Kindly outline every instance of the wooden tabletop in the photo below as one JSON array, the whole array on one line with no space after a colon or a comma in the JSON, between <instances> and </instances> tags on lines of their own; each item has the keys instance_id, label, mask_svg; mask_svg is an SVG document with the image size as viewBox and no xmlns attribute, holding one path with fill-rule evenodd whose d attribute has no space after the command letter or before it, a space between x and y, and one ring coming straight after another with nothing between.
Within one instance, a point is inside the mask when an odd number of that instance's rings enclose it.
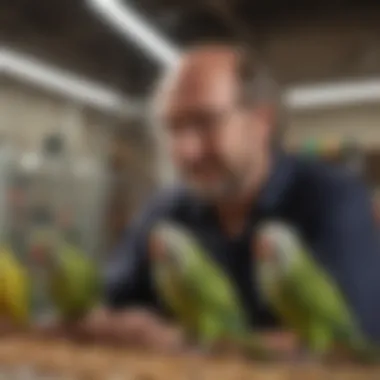
<instances>
[{"instance_id":1,"label":"wooden tabletop","mask_svg":"<svg viewBox=\"0 0 380 380\"><path fill-rule=\"evenodd\" d=\"M262 364L250 363L235 359L214 359L180 355L170 357L149 353L101 346L79 345L68 341L52 340L45 340L29 337L7 337L0 340L0 369L8 368L14 371L30 368L36 373L42 374L33 379L46 378L41 375L50 375L49 379L99 379L106 380L110 379L141 380L227 380L235 379L240 380L256 379L261 380L380 380L380 368L338 367L330 368L307 364Z\"/></svg>"}]
</instances>

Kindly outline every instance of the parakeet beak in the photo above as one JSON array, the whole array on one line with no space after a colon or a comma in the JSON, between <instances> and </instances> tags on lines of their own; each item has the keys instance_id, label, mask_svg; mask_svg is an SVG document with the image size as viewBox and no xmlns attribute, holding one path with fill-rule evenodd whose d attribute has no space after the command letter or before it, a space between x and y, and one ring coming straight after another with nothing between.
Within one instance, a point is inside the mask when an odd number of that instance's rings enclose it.
<instances>
[{"instance_id":1,"label":"parakeet beak","mask_svg":"<svg viewBox=\"0 0 380 380\"><path fill-rule=\"evenodd\" d=\"M261 261L269 261L273 258L272 249L272 245L270 239L264 236L258 236L256 239L254 249L254 253L256 258Z\"/></svg>"},{"instance_id":2,"label":"parakeet beak","mask_svg":"<svg viewBox=\"0 0 380 380\"><path fill-rule=\"evenodd\" d=\"M153 261L161 261L165 256L165 244L162 237L160 236L156 233L152 233L152 234L149 241L149 250L150 256Z\"/></svg>"},{"instance_id":3,"label":"parakeet beak","mask_svg":"<svg viewBox=\"0 0 380 380\"><path fill-rule=\"evenodd\" d=\"M46 260L48 253L48 249L46 246L42 245L37 245L33 247L32 246L30 253L31 257L38 262L43 262Z\"/></svg>"}]
</instances>

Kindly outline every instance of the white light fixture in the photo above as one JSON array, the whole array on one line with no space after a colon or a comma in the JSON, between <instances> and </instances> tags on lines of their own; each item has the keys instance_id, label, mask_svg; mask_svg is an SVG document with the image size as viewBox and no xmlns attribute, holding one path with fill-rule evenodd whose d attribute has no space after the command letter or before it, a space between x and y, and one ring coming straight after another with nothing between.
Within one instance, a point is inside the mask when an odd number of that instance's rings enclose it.
<instances>
[{"instance_id":1,"label":"white light fixture","mask_svg":"<svg viewBox=\"0 0 380 380\"><path fill-rule=\"evenodd\" d=\"M115 91L73 74L67 71L52 67L33 58L26 55L15 52L5 48L0 48L0 73L6 74L16 78L24 82L32 83L50 91L52 91L76 101L80 103L88 104L97 108L113 112L134 112L138 111L138 106Z\"/></svg>"},{"instance_id":2,"label":"white light fixture","mask_svg":"<svg viewBox=\"0 0 380 380\"><path fill-rule=\"evenodd\" d=\"M320 84L305 86L297 86L289 89L284 93L285 101L290 109L298 110L307 109L313 109L339 107L344 107L358 104L371 103L380 103L380 78L370 79L362 80Z\"/></svg>"},{"instance_id":3,"label":"white light fixture","mask_svg":"<svg viewBox=\"0 0 380 380\"><path fill-rule=\"evenodd\" d=\"M128 99L116 91L100 85L64 70L55 68L29 56L4 48L0 48L0 74L7 74L17 78L22 81L32 83L46 89L57 93L72 100L114 113L122 113L139 115L143 114L145 107L143 103ZM284 93L284 100L290 109L295 110L320 109L338 107L345 107L357 104L380 103L380 78L373 78L364 80L308 85L302 85L289 88Z\"/></svg>"},{"instance_id":4,"label":"white light fixture","mask_svg":"<svg viewBox=\"0 0 380 380\"><path fill-rule=\"evenodd\" d=\"M25 154L24 155L21 160L21 167L27 172L31 172L37 170L37 169L41 163L41 158L38 153L34 152L29 152Z\"/></svg>"},{"instance_id":5,"label":"white light fixture","mask_svg":"<svg viewBox=\"0 0 380 380\"><path fill-rule=\"evenodd\" d=\"M336 83L319 84L307 86L299 86L289 89L284 92L284 100L290 109L298 110L307 109L313 109L331 107L348 106L360 103L380 102L380 78L359 81L355 81ZM91 6L96 11L114 27L121 33L129 39L143 47L162 64L169 66L176 62L181 52L144 21L139 15L124 3L119 0L87 0Z\"/></svg>"},{"instance_id":6,"label":"white light fixture","mask_svg":"<svg viewBox=\"0 0 380 380\"><path fill-rule=\"evenodd\" d=\"M123 4L118 0L87 0L90 6L122 34L150 54L164 66L170 66L176 61L181 52L168 41L164 37L160 36L159 32L153 28L135 11Z\"/></svg>"}]
</instances>

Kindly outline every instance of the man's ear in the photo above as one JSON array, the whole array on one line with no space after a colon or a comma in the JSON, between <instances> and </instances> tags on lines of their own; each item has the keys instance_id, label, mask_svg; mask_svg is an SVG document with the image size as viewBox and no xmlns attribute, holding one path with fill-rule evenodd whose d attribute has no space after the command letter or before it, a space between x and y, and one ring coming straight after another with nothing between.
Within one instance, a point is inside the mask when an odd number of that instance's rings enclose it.
<instances>
[{"instance_id":1,"label":"man's ear","mask_svg":"<svg viewBox=\"0 0 380 380\"><path fill-rule=\"evenodd\" d=\"M268 103L263 103L258 105L252 109L252 118L256 120L258 125L260 125L263 134L266 135L265 139L271 139L276 130L274 130L276 123L276 108L272 104Z\"/></svg>"},{"instance_id":2,"label":"man's ear","mask_svg":"<svg viewBox=\"0 0 380 380\"><path fill-rule=\"evenodd\" d=\"M264 103L256 106L255 109L256 118L258 118L262 124L267 125L271 126L275 124L276 111L274 106L272 104L268 103Z\"/></svg>"}]
</instances>

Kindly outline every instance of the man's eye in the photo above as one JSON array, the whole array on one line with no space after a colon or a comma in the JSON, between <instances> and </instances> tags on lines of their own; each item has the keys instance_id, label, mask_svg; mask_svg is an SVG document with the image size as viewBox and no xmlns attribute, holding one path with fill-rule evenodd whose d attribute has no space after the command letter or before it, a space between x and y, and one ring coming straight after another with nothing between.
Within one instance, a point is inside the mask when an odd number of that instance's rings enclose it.
<instances>
[{"instance_id":1,"label":"man's eye","mask_svg":"<svg viewBox=\"0 0 380 380\"><path fill-rule=\"evenodd\" d=\"M172 134L176 134L180 133L189 129L194 129L203 132L212 130L219 126L223 121L225 116L223 112L199 111L187 115L183 117L174 119L167 123L168 128Z\"/></svg>"},{"instance_id":2,"label":"man's eye","mask_svg":"<svg viewBox=\"0 0 380 380\"><path fill-rule=\"evenodd\" d=\"M217 119L216 115L205 113L201 113L197 115L194 115L192 122L195 125L204 128L210 128L216 125L218 120L218 117Z\"/></svg>"},{"instance_id":3,"label":"man's eye","mask_svg":"<svg viewBox=\"0 0 380 380\"><path fill-rule=\"evenodd\" d=\"M166 123L166 128L169 133L175 135L179 133L184 130L184 122L180 120L174 120L176 121L171 121Z\"/></svg>"},{"instance_id":4,"label":"man's eye","mask_svg":"<svg viewBox=\"0 0 380 380\"><path fill-rule=\"evenodd\" d=\"M213 112L209 111L211 112L205 112L198 114L196 118L194 118L194 124L199 126L200 127L204 130L206 130L210 131L214 130L224 123L224 122L226 118L226 113L224 112Z\"/></svg>"}]
</instances>

